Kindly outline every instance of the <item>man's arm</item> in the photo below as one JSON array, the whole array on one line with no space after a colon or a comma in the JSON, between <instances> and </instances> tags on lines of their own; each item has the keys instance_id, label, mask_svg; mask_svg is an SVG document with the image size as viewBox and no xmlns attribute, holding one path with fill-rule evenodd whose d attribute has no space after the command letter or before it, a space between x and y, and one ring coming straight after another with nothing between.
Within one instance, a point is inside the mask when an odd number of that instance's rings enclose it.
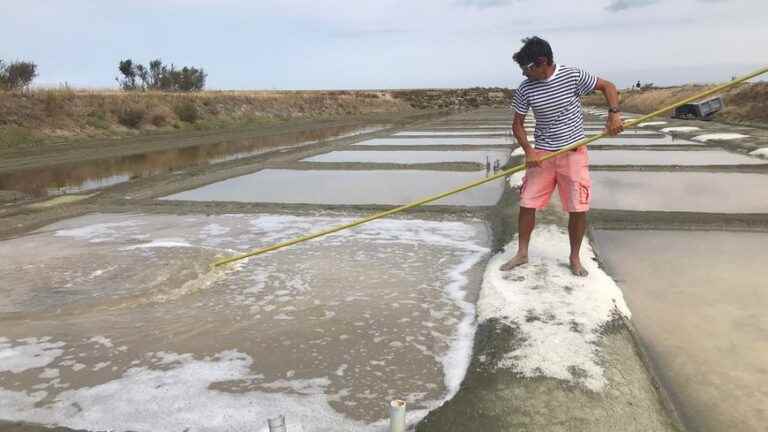
<instances>
[{"instance_id":1,"label":"man's arm","mask_svg":"<svg viewBox=\"0 0 768 432\"><path fill-rule=\"evenodd\" d=\"M615 112L610 112L606 122L606 129L609 135L613 136L623 132L623 124L620 111L619 113L619 99L618 92L614 84L609 81L597 78L597 82L595 85L595 89L603 93L610 109L617 111Z\"/></svg>"},{"instance_id":2,"label":"man's arm","mask_svg":"<svg viewBox=\"0 0 768 432\"><path fill-rule=\"evenodd\" d=\"M523 149L525 153L527 166L539 166L540 163L533 148L527 140L527 132L524 125L525 115L515 112L513 120L513 133L517 141Z\"/></svg>"}]
</instances>

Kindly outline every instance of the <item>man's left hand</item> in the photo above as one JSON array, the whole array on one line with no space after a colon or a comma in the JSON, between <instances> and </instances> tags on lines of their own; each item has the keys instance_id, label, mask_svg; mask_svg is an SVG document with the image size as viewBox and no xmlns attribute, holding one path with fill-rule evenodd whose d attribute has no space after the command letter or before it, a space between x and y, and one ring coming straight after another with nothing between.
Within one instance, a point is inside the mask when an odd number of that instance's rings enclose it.
<instances>
[{"instance_id":1,"label":"man's left hand","mask_svg":"<svg viewBox=\"0 0 768 432\"><path fill-rule=\"evenodd\" d=\"M606 124L606 130L609 135L612 136L618 135L620 133L624 130L623 122L620 113L609 113Z\"/></svg>"}]
</instances>

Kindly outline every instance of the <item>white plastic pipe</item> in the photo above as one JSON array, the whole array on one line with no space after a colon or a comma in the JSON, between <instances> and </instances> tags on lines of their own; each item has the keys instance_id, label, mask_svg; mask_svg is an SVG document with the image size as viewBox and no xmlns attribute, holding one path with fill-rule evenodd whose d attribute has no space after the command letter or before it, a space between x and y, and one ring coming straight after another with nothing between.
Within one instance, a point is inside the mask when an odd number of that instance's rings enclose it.
<instances>
[{"instance_id":1,"label":"white plastic pipe","mask_svg":"<svg viewBox=\"0 0 768 432\"><path fill-rule=\"evenodd\" d=\"M268 420L268 424L269 432L285 432L287 431L284 414L279 416Z\"/></svg>"},{"instance_id":2,"label":"white plastic pipe","mask_svg":"<svg viewBox=\"0 0 768 432\"><path fill-rule=\"evenodd\" d=\"M405 432L406 423L405 422L406 402L402 400L394 400L390 402L389 414L390 412L390 432Z\"/></svg>"}]
</instances>

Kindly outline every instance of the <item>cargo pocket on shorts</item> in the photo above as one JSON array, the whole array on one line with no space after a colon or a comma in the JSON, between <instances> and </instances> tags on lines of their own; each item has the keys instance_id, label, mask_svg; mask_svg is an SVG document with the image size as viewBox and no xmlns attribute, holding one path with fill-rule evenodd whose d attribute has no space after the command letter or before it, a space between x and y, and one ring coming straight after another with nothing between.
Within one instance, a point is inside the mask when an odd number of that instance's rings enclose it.
<instances>
[{"instance_id":1,"label":"cargo pocket on shorts","mask_svg":"<svg viewBox=\"0 0 768 432\"><path fill-rule=\"evenodd\" d=\"M516 185L512 185L513 188L518 189L521 196L526 187L527 183L528 176L526 175L524 175L522 180L519 186Z\"/></svg>"},{"instance_id":2,"label":"cargo pocket on shorts","mask_svg":"<svg viewBox=\"0 0 768 432\"><path fill-rule=\"evenodd\" d=\"M577 186L577 198L579 203L583 205L589 204L590 200L590 196L591 184L583 182L578 182L576 186Z\"/></svg>"}]
</instances>

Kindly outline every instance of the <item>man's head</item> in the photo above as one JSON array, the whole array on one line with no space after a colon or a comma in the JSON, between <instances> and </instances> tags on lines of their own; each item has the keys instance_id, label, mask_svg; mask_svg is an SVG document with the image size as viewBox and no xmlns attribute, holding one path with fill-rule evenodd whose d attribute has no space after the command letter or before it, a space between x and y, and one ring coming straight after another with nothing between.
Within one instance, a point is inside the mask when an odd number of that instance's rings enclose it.
<instances>
[{"instance_id":1,"label":"man's head","mask_svg":"<svg viewBox=\"0 0 768 432\"><path fill-rule=\"evenodd\" d=\"M546 79L550 76L553 69L553 56L551 48L548 42L536 36L533 36L522 40L523 46L518 52L513 55L513 59L517 62L525 76L533 80L542 80Z\"/></svg>"}]
</instances>

